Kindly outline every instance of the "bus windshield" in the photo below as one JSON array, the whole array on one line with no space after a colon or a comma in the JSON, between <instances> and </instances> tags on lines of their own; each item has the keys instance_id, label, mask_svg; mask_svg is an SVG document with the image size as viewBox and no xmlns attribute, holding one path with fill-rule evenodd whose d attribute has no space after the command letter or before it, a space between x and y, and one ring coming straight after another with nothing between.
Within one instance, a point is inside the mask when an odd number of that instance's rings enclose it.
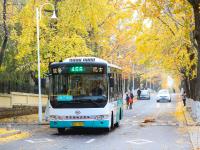
<instances>
[{"instance_id":1,"label":"bus windshield","mask_svg":"<svg viewBox=\"0 0 200 150\"><path fill-rule=\"evenodd\" d=\"M83 103L91 105L100 106L102 102L107 102L107 90L108 92L107 85L107 81L106 74L55 74L57 75L53 75L50 79L50 101L52 101L61 107L62 104L71 104L80 105Z\"/></svg>"}]
</instances>

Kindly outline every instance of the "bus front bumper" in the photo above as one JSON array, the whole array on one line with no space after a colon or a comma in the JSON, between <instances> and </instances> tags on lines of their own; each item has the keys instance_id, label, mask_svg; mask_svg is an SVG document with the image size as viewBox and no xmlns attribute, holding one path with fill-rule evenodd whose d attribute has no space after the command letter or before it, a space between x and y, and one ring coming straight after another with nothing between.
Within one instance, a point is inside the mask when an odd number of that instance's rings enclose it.
<instances>
[{"instance_id":1,"label":"bus front bumper","mask_svg":"<svg viewBox=\"0 0 200 150\"><path fill-rule=\"evenodd\" d=\"M81 128L109 128L109 120L93 120L89 121L50 121L50 128L78 128L76 127Z\"/></svg>"}]
</instances>

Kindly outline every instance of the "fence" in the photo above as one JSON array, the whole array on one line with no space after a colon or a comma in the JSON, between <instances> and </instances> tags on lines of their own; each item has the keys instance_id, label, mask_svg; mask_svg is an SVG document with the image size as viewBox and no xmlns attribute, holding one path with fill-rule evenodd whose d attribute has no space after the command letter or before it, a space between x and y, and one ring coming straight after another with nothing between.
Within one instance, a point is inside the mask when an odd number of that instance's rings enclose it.
<instances>
[{"instance_id":1,"label":"fence","mask_svg":"<svg viewBox=\"0 0 200 150\"><path fill-rule=\"evenodd\" d=\"M15 92L11 92L11 94L0 94L0 108L12 108L12 107L17 105L24 106L38 106L38 96L37 94L21 93ZM46 106L48 100L48 96L46 95L42 95L42 106Z\"/></svg>"},{"instance_id":2,"label":"fence","mask_svg":"<svg viewBox=\"0 0 200 150\"><path fill-rule=\"evenodd\" d=\"M31 93L38 94L38 85L32 85L29 83L22 82L16 81L0 81L0 93L6 93L10 94L12 92L16 92ZM42 94L48 94L48 88L46 88L46 83L45 79L42 79L41 82L41 86Z\"/></svg>"}]
</instances>

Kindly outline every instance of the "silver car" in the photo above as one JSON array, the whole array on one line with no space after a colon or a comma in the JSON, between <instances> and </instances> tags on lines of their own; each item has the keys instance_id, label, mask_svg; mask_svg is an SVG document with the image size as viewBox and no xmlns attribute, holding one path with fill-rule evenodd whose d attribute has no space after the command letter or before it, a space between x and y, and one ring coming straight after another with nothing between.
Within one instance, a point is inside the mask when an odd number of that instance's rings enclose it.
<instances>
[{"instance_id":1,"label":"silver car","mask_svg":"<svg viewBox=\"0 0 200 150\"><path fill-rule=\"evenodd\" d=\"M141 90L140 98L137 99L142 100L150 100L151 98L150 99L150 94L148 90Z\"/></svg>"}]
</instances>

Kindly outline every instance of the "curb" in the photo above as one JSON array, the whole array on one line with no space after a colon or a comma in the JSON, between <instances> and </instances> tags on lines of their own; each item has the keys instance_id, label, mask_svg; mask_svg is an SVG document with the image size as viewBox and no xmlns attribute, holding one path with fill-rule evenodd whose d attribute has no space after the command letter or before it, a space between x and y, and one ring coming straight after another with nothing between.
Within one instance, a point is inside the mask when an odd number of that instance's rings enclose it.
<instances>
[{"instance_id":1,"label":"curb","mask_svg":"<svg viewBox=\"0 0 200 150\"><path fill-rule=\"evenodd\" d=\"M140 123L141 125L146 126L184 126L179 124L180 123L175 122L171 123L165 122L160 122L146 123L142 123L144 122Z\"/></svg>"},{"instance_id":2,"label":"curb","mask_svg":"<svg viewBox=\"0 0 200 150\"><path fill-rule=\"evenodd\" d=\"M11 123L8 122L4 123L0 123L0 125L9 125L7 124L12 125L49 125L49 122L45 122L38 124L40 123Z\"/></svg>"},{"instance_id":3,"label":"curb","mask_svg":"<svg viewBox=\"0 0 200 150\"><path fill-rule=\"evenodd\" d=\"M186 122L187 126L196 126L197 124L191 117L188 111L184 109L183 111Z\"/></svg>"},{"instance_id":4,"label":"curb","mask_svg":"<svg viewBox=\"0 0 200 150\"><path fill-rule=\"evenodd\" d=\"M21 134L21 131L17 130L17 131L9 133L4 134L0 134L0 138L5 138L13 135L20 134Z\"/></svg>"},{"instance_id":5,"label":"curb","mask_svg":"<svg viewBox=\"0 0 200 150\"><path fill-rule=\"evenodd\" d=\"M184 117L186 121L186 125L189 126L196 126L196 124L191 117L189 113L190 112L186 112L188 111L184 109L183 111ZM196 150L197 146L193 143L195 143L192 139L192 133L188 130L190 129L187 129L189 136L192 147L193 150Z\"/></svg>"}]
</instances>

